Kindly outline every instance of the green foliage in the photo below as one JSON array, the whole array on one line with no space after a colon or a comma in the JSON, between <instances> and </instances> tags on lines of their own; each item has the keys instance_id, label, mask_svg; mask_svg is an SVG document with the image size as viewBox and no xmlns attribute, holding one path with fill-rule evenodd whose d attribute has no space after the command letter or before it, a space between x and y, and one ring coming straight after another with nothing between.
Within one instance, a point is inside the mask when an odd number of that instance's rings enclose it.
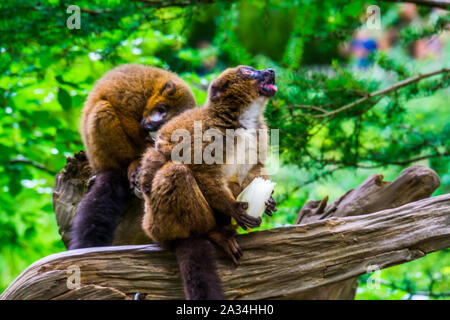
<instances>
[{"instance_id":1,"label":"green foliage","mask_svg":"<svg viewBox=\"0 0 450 320\"><path fill-rule=\"evenodd\" d=\"M270 127L279 129L282 167L273 179L278 182L276 196L280 209L272 219L264 219L262 229L292 223L298 211L307 199L318 199L327 195L335 199L364 180L369 174L382 172L389 179L393 179L404 167L416 162L431 166L441 177L443 183L435 194L450 193L450 112L448 107L450 77L448 73L427 78L389 93L372 98L338 113L339 108L410 77L448 66L450 47L447 41L440 57L419 61L409 57L409 48L416 39L443 34L450 15L437 16L429 9L418 10L422 19L429 19L430 23L419 28L402 22L397 5L380 3L383 29L399 30L400 40L390 49L369 56L374 66L358 70L354 60L342 50L362 23L369 1L299 1L268 0L219 1L210 5L174 6L157 8L145 2L121 1L76 1L81 9L81 30L66 28L67 4L56 0L30 1L7 1L0 3L0 194L0 291L30 263L46 255L64 250L52 211L51 198L54 176L65 164L65 158L83 148L78 129L81 107L94 83L104 72L121 63L139 63L163 67L179 73L192 87L199 104L205 102L207 85L225 67L246 64L259 68L272 67L276 72L279 91L269 104L266 115ZM439 294L448 291L448 250L416 261L382 271L382 279L389 284L376 291L366 287L367 275L361 278L358 298L408 298L407 290L426 292L433 298L443 298Z\"/></svg>"}]
</instances>

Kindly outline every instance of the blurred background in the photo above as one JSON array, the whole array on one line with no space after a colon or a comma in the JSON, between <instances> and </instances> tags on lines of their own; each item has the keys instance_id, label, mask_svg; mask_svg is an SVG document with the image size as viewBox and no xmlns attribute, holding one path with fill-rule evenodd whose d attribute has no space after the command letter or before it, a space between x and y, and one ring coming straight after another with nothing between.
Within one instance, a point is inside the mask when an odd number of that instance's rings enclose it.
<instances>
[{"instance_id":1,"label":"blurred background","mask_svg":"<svg viewBox=\"0 0 450 320\"><path fill-rule=\"evenodd\" d=\"M59 236L51 202L55 174L65 166L66 158L83 149L78 129L83 103L96 80L113 67L125 63L138 63L162 67L179 73L194 90L198 104L204 103L208 84L226 67L244 64L259 68L274 68L277 74L278 93L270 102L265 114L270 128L280 129L280 168L273 178L277 183L275 195L279 209L272 219L264 219L262 229L293 223L299 210L306 201L320 199L327 195L333 201L374 173L381 173L390 182L408 165L422 164L433 168L441 178L441 185L434 195L450 193L450 73L450 55L449 14L441 0L441 8L431 7L426 0L407 3L396 1L312 1L253 0L233 1L194 0L76 1L81 9L80 29L69 29L66 23L71 14L66 11L71 3L55 0L29 1L5 0L0 5L0 293L31 263L47 255L65 250ZM369 274L360 277L356 299L450 299L450 250L446 249L409 263L381 270L381 286L376 289L367 287ZM437 74L347 108L341 108L373 92L419 74L425 74L437 70Z\"/></svg>"}]
</instances>

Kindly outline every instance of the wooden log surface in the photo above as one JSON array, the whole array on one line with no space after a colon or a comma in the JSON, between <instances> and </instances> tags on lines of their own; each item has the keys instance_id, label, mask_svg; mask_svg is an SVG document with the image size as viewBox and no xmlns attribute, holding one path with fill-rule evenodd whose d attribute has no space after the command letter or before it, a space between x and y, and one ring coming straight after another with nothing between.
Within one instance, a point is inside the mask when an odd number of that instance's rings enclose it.
<instances>
[{"instance_id":1,"label":"wooden log surface","mask_svg":"<svg viewBox=\"0 0 450 320\"><path fill-rule=\"evenodd\" d=\"M356 188L351 190L337 200L327 206L328 196L324 199L306 203L300 211L295 223L302 224L316 222L329 217L340 217L367 214L386 209L398 207L404 204L422 199L430 196L439 185L439 177L432 169L422 166L413 166L404 170L393 183L384 181L382 175L373 175ZM70 238L69 233L72 220L76 213L76 209L81 198L88 189L92 174L83 151L69 159L66 166L56 177L55 191L53 195L53 203L60 233L66 246ZM150 242L140 227L140 221L142 217L142 201L136 197L131 205L121 218L115 234L114 245L144 244ZM303 291L296 296L292 296L293 299L353 299L355 295L357 286L357 277L343 281L334 283Z\"/></svg>"},{"instance_id":2,"label":"wooden log surface","mask_svg":"<svg viewBox=\"0 0 450 320\"><path fill-rule=\"evenodd\" d=\"M332 203L327 205L328 196L321 200L307 202L300 210L295 222L297 224L302 224L316 222L324 219L328 217L339 217L363 215L383 210L397 207L408 203L429 197L440 186L440 180L437 174L431 169L424 166L417 165L406 168L393 182L383 181L383 175L379 174L373 175L369 177L358 187L349 191ZM357 287L357 278L351 279L316 288L306 291L295 297L297 299L330 299L353 300L355 296Z\"/></svg>"},{"instance_id":3,"label":"wooden log surface","mask_svg":"<svg viewBox=\"0 0 450 320\"><path fill-rule=\"evenodd\" d=\"M218 266L227 297L231 299L273 299L297 297L307 290L353 278L367 272L369 266L376 266L380 269L422 257L428 253L450 247L450 194L409 203L403 206L362 216L331 218L314 223L278 228L241 235L238 240L245 252L239 267L234 268L228 260L219 253ZM91 299L131 299L136 292L146 294L146 299L172 299L183 298L183 291L175 257L172 253L160 249L155 245L139 245L80 249L51 255L32 264L2 293L0 299L82 299L87 297ZM77 289L69 289L67 285L69 267L74 265L80 267L81 287Z\"/></svg>"}]
</instances>

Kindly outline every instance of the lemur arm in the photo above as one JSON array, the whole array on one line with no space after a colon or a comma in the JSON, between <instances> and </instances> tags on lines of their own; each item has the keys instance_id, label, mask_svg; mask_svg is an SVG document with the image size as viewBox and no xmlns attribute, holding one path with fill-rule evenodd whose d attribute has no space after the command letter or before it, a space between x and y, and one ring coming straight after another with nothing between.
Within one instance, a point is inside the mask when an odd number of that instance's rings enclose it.
<instances>
[{"instance_id":1,"label":"lemur arm","mask_svg":"<svg viewBox=\"0 0 450 320\"><path fill-rule=\"evenodd\" d=\"M209 205L217 215L220 220L220 215L233 217L240 226L244 229L247 227L254 228L259 226L261 222L261 218L256 218L251 216L246 213L246 209L248 208L248 203L236 201L234 196L227 183L218 172L203 171L197 173L195 177L200 188Z\"/></svg>"},{"instance_id":2,"label":"lemur arm","mask_svg":"<svg viewBox=\"0 0 450 320\"><path fill-rule=\"evenodd\" d=\"M133 162L130 166L128 170L128 176L132 187L137 187L145 194L149 194L151 190L152 186L152 182L155 175L158 169L159 169L167 162L165 156L154 148L149 147L146 151L143 156L141 160Z\"/></svg>"}]
</instances>

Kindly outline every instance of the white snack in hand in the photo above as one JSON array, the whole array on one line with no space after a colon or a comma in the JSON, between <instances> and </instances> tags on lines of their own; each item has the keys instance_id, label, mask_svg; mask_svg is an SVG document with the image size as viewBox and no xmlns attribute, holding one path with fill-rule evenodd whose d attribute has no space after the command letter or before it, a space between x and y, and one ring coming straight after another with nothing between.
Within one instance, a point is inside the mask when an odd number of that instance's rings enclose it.
<instances>
[{"instance_id":1,"label":"white snack in hand","mask_svg":"<svg viewBox=\"0 0 450 320\"><path fill-rule=\"evenodd\" d=\"M262 216L266 208L265 204L270 197L273 191L276 184L270 180L266 180L261 177L257 177L239 194L236 200L242 202L248 202L247 214L256 218Z\"/></svg>"}]
</instances>

